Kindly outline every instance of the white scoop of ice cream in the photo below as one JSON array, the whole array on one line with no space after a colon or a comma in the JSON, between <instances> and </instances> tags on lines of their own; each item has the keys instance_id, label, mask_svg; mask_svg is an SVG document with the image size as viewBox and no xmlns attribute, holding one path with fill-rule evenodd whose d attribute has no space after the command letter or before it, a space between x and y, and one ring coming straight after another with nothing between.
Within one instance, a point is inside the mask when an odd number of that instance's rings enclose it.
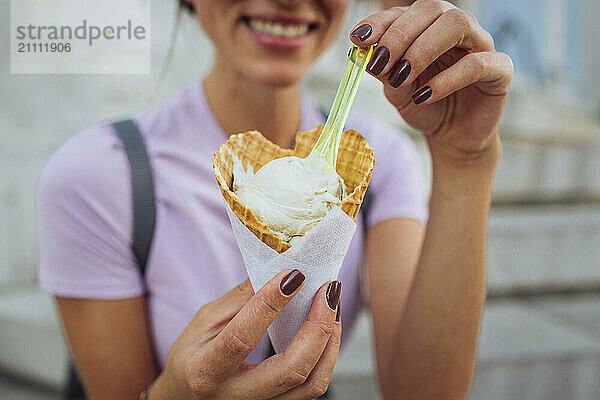
<instances>
[{"instance_id":1,"label":"white scoop of ice cream","mask_svg":"<svg viewBox=\"0 0 600 400\"><path fill-rule=\"evenodd\" d=\"M268 225L276 235L288 242L294 238L301 237L320 221L331 208L341 204L341 200L345 197L345 186L344 182L325 159L317 155L304 158L293 156L276 159L266 164L255 173L251 167L244 171L242 163L234 156L233 180L233 190L245 205L252 209L260 221Z\"/></svg>"}]
</instances>

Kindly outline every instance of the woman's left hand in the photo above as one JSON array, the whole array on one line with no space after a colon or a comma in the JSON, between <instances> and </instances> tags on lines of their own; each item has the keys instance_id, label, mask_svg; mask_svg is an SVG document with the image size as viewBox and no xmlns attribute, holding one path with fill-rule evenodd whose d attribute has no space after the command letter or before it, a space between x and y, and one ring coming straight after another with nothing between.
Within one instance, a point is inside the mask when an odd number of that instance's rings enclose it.
<instances>
[{"instance_id":1,"label":"woman's left hand","mask_svg":"<svg viewBox=\"0 0 600 400\"><path fill-rule=\"evenodd\" d=\"M351 41L360 46L377 44L367 70L384 83L384 95L397 109L406 122L423 133L432 147L458 150L449 152L458 158L476 155L497 143L498 125L512 77L513 67L511 59L506 55L496 51L491 35L481 27L473 15L457 8L448 2L437 0L418 0L409 7L396 7L376 13L360 22L351 35Z\"/></svg>"}]
</instances>

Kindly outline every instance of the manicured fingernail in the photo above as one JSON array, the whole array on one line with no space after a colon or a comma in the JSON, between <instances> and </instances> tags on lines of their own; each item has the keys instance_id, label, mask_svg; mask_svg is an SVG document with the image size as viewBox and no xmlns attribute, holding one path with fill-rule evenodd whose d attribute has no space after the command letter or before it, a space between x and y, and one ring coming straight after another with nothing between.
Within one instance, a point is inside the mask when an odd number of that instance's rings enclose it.
<instances>
[{"instance_id":1,"label":"manicured fingernail","mask_svg":"<svg viewBox=\"0 0 600 400\"><path fill-rule=\"evenodd\" d=\"M336 314L335 321L338 322L340 321L340 314L341 304L342 303L338 304L338 306Z\"/></svg>"},{"instance_id":2,"label":"manicured fingernail","mask_svg":"<svg viewBox=\"0 0 600 400\"><path fill-rule=\"evenodd\" d=\"M295 292L296 290L302 283L305 279L305 276L299 270L295 269L285 276L281 282L280 287L281 291L284 295L288 296Z\"/></svg>"},{"instance_id":3,"label":"manicured fingernail","mask_svg":"<svg viewBox=\"0 0 600 400\"><path fill-rule=\"evenodd\" d=\"M413 94L412 98L414 103L418 105L424 102L430 98L432 94L432 90L430 86L425 86Z\"/></svg>"},{"instance_id":4,"label":"manicured fingernail","mask_svg":"<svg viewBox=\"0 0 600 400\"><path fill-rule=\"evenodd\" d=\"M382 46L378 46L375 51L372 57L367 66L367 70L374 75L377 75L383 71L389 60L390 56L390 52L386 47Z\"/></svg>"},{"instance_id":5,"label":"manicured fingernail","mask_svg":"<svg viewBox=\"0 0 600 400\"><path fill-rule=\"evenodd\" d=\"M327 302L331 310L335 311L338 306L341 292L341 281L334 281L329 284L326 292L326 296Z\"/></svg>"},{"instance_id":6,"label":"manicured fingernail","mask_svg":"<svg viewBox=\"0 0 600 400\"><path fill-rule=\"evenodd\" d=\"M367 24L365 24L360 26L353 31L352 32L350 36L359 40L359 41L363 41L365 40L371 35L372 31L372 27Z\"/></svg>"},{"instance_id":7,"label":"manicured fingernail","mask_svg":"<svg viewBox=\"0 0 600 400\"><path fill-rule=\"evenodd\" d=\"M399 87L407 78L410 74L411 70L411 63L407 60L402 60L395 64L388 78L388 83L395 88Z\"/></svg>"}]
</instances>

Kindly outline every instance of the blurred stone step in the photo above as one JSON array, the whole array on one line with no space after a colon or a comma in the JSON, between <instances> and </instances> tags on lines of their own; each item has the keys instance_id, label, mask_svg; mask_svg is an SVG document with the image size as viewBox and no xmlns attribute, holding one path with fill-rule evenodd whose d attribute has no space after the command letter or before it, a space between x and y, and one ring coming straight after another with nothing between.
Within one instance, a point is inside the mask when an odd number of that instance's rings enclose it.
<instances>
[{"instance_id":1,"label":"blurred stone step","mask_svg":"<svg viewBox=\"0 0 600 400\"><path fill-rule=\"evenodd\" d=\"M564 325L579 325L580 329L589 333L590 336L600 341L600 293L577 296L561 297L547 297L535 300L531 300L532 303L552 314L556 319L561 321Z\"/></svg>"},{"instance_id":2,"label":"blurred stone step","mask_svg":"<svg viewBox=\"0 0 600 400\"><path fill-rule=\"evenodd\" d=\"M522 141L515 138L508 138L503 141L503 153L499 163L493 190L493 202L498 203L516 203L557 202L587 200L600 200L600 145L593 142L586 144L565 142L561 143L541 143Z\"/></svg>"},{"instance_id":3,"label":"blurred stone step","mask_svg":"<svg viewBox=\"0 0 600 400\"><path fill-rule=\"evenodd\" d=\"M489 301L485 310L479 346L478 362L470 400L513 400L517 399L538 400L588 400L600 398L600 341L600 294L580 297L561 298L539 298L534 301L504 300L500 301ZM360 393L360 397L341 397L356 399L378 399L377 386L374 374L371 345L372 337L368 316L365 312L359 320L356 332L339 357L332 386L336 393Z\"/></svg>"},{"instance_id":4,"label":"blurred stone step","mask_svg":"<svg viewBox=\"0 0 600 400\"><path fill-rule=\"evenodd\" d=\"M538 362L591 357L600 361L600 329L591 329L578 322L581 313L587 312L600 322L600 307L590 308L590 302L600 305L600 293L582 298L576 296L568 299L560 297L553 298L539 297L534 300L520 300L506 299L487 302L483 320L479 349L478 366L482 368L497 365L516 362L528 364ZM562 311L557 311L562 307Z\"/></svg>"},{"instance_id":5,"label":"blurred stone step","mask_svg":"<svg viewBox=\"0 0 600 400\"><path fill-rule=\"evenodd\" d=\"M531 301L520 301L508 300L488 303L484 317L479 348L479 360L470 400L548 399L567 400L587 400L600 398L600 382L597 378L600 374L600 329L587 326L580 322L582 317L600 321L600 293L592 296L550 299L541 297Z\"/></svg>"},{"instance_id":6,"label":"blurred stone step","mask_svg":"<svg viewBox=\"0 0 600 400\"><path fill-rule=\"evenodd\" d=\"M600 204L583 205L510 207L493 207L490 213L488 243L488 285L490 294L508 292L522 289L576 287L600 288L600 211Z\"/></svg>"},{"instance_id":7,"label":"blurred stone step","mask_svg":"<svg viewBox=\"0 0 600 400\"><path fill-rule=\"evenodd\" d=\"M579 200L585 198L600 199L600 121L594 119L564 105L559 103L547 94L524 89L512 91L507 102L506 109L501 122L501 134L503 138L504 150L500 163L494 189L494 199L498 201L550 201L558 199Z\"/></svg>"}]
</instances>

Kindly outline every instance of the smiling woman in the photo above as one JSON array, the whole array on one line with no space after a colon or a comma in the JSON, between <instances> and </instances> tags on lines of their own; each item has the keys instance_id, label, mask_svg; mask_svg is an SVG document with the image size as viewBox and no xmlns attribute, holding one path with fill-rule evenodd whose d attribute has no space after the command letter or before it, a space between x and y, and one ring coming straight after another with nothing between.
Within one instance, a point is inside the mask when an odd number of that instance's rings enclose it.
<instances>
[{"instance_id":1,"label":"smiling woman","mask_svg":"<svg viewBox=\"0 0 600 400\"><path fill-rule=\"evenodd\" d=\"M372 148L376 161L369 187L371 201L356 220L357 228L336 281L325 283L315 295L308 318L285 352L273 356L265 332L284 306L304 287L303 264L276 275L256 293L252 290L212 169L213 152L232 134L255 129L281 148L293 148L297 132L324 124L324 113L300 86L305 73L335 38L350 0L186 0L185 7L194 12L215 47L212 69L202 80L132 117L147 147L155 186L156 226L144 277L140 276L131 244L132 220L144 210L131 210L130 171L122 145L110 124L93 125L76 135L56 153L46 166L40 181L39 202L41 285L55 295L75 364L91 400L136 398L141 392L150 399L313 399L327 391L342 340L351 332L361 307L361 277L367 272L380 387L385 398L423 399L464 398L470 387L485 289L485 239L491 184L499 152L498 125L512 72L511 60L494 50L493 40L469 14L442 0L419 0L410 6L385 9L360 21L348 35L348 45L377 46L368 71L382 83L386 98L402 117L426 136L433 162L433 188L428 206L417 152L407 135L370 117L350 115L346 126L360 132Z\"/></svg>"}]
</instances>

